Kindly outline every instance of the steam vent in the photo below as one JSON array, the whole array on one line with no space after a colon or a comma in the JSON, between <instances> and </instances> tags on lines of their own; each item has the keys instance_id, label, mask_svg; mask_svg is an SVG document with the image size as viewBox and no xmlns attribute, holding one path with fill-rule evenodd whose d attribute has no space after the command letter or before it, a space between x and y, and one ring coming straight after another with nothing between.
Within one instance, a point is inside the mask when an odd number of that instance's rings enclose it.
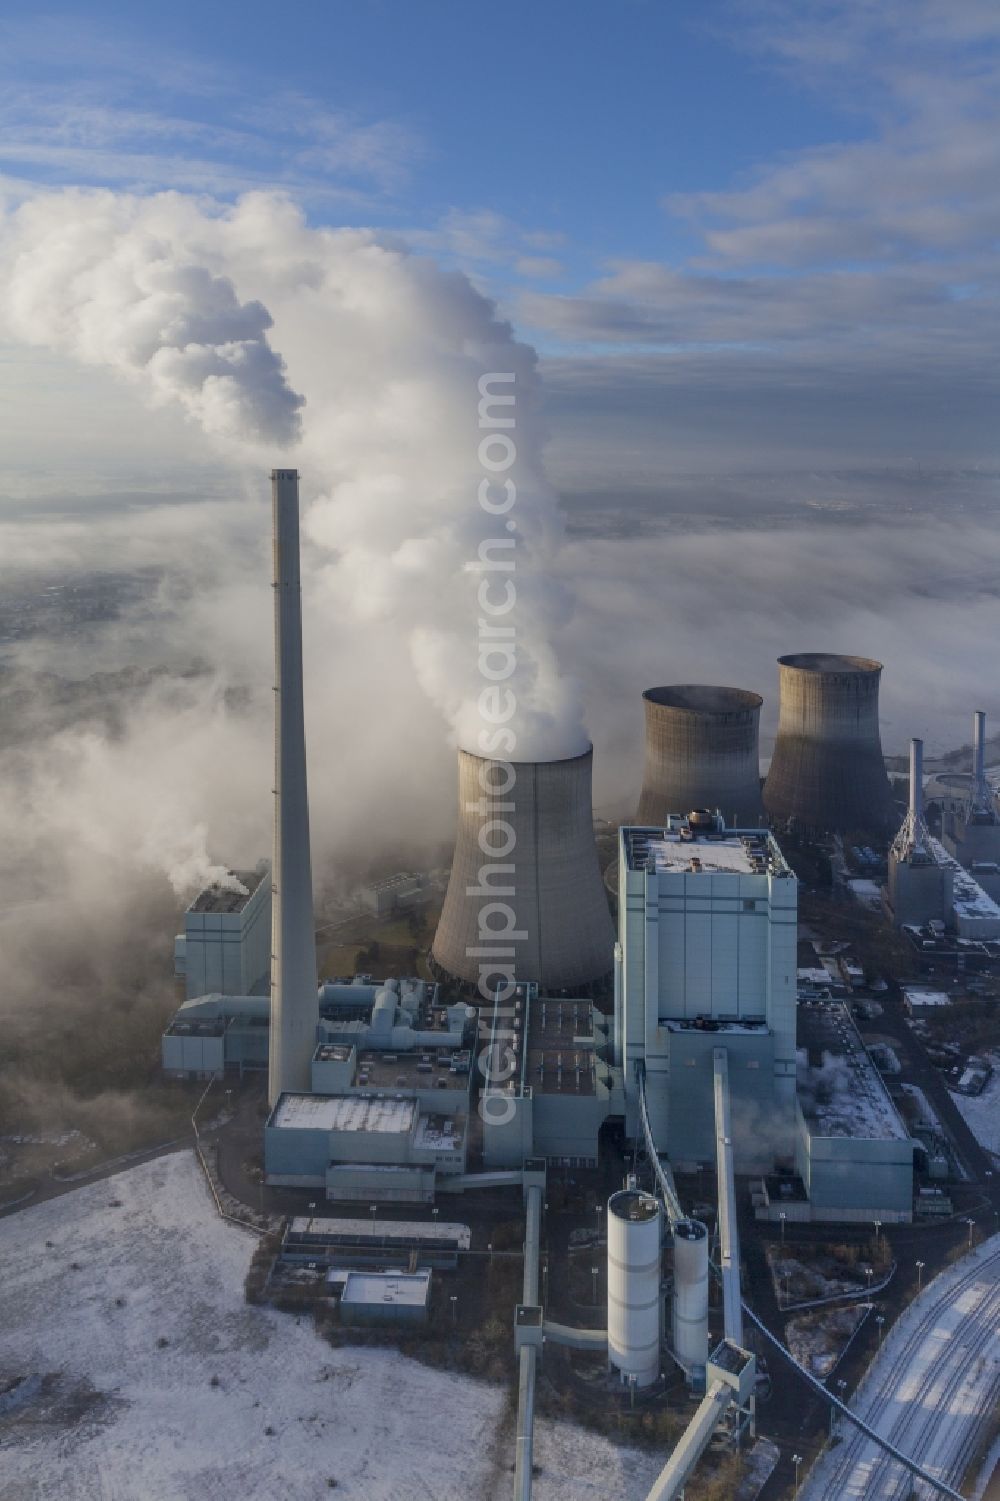
<instances>
[{"instance_id":1,"label":"steam vent","mask_svg":"<svg viewBox=\"0 0 1000 1501\"><path fill-rule=\"evenodd\" d=\"M816 831L887 830L897 822L881 747L878 714L878 694L882 663L866 658L825 654L800 654L779 658L780 707L778 732L763 795L765 810L773 820Z\"/></svg>"},{"instance_id":2,"label":"steam vent","mask_svg":"<svg viewBox=\"0 0 1000 1501\"><path fill-rule=\"evenodd\" d=\"M739 688L698 685L673 685L648 689L643 695L645 714L645 759L642 790L636 820L639 826L664 826L670 814L684 815L694 808L718 809L729 826L757 827L762 813L758 745L761 696Z\"/></svg>"},{"instance_id":3,"label":"steam vent","mask_svg":"<svg viewBox=\"0 0 1000 1501\"><path fill-rule=\"evenodd\" d=\"M459 751L459 823L450 881L432 949L433 960L448 974L476 985L492 973L512 968L517 981L536 981L547 990L583 990L607 976L612 969L615 935L600 872L593 830L592 799L592 748L571 759L540 763L494 761ZM504 925L524 936L505 936Z\"/></svg>"}]
</instances>

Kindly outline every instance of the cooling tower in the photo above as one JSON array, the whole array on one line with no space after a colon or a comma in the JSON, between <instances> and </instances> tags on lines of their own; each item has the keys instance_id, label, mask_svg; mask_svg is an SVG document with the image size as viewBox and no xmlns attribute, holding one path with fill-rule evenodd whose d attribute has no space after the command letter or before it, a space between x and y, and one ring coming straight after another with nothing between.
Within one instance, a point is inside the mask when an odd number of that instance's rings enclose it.
<instances>
[{"instance_id":1,"label":"cooling tower","mask_svg":"<svg viewBox=\"0 0 1000 1501\"><path fill-rule=\"evenodd\" d=\"M270 1039L269 1044L269 1098L273 1106L283 1091L308 1091L319 1016L304 732L299 535L298 473L292 469L272 472L275 665L275 757Z\"/></svg>"},{"instance_id":2,"label":"cooling tower","mask_svg":"<svg viewBox=\"0 0 1000 1501\"><path fill-rule=\"evenodd\" d=\"M447 974L476 985L487 999L497 983L536 980L544 990L582 990L612 971L615 935L599 867L593 832L591 783L592 749L583 754L569 759L541 763L496 761L459 751L459 825L450 880L432 949L433 959Z\"/></svg>"},{"instance_id":3,"label":"cooling tower","mask_svg":"<svg viewBox=\"0 0 1000 1501\"><path fill-rule=\"evenodd\" d=\"M843 832L854 830L889 831L895 822L894 804L881 749L878 714L878 693L882 664L870 659L828 654L801 654L779 658L780 707L778 732L763 795L764 807L774 822L793 822L805 830Z\"/></svg>"},{"instance_id":4,"label":"cooling tower","mask_svg":"<svg viewBox=\"0 0 1000 1501\"><path fill-rule=\"evenodd\" d=\"M664 825L670 813L684 815L694 809L719 809L730 826L759 827L762 813L758 742L760 695L737 688L700 685L672 685L648 689L643 695L645 714L645 759L642 789L636 822L641 826Z\"/></svg>"}]
</instances>

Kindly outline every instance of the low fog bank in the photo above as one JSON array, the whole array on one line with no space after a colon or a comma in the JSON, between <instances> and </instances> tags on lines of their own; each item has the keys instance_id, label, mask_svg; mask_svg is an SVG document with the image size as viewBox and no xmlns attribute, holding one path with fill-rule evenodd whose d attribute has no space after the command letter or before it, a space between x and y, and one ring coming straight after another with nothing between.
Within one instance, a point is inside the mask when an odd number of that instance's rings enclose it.
<instances>
[{"instance_id":1,"label":"low fog bank","mask_svg":"<svg viewBox=\"0 0 1000 1501\"><path fill-rule=\"evenodd\" d=\"M271 596L266 476L252 502L184 508L200 544L193 550L156 515L147 520L147 547L138 547L132 521L111 511L82 545L76 575L63 557L58 577L66 599L98 598L103 576L114 602L106 611L32 610L29 629L5 633L0 681L0 959L6 979L0 1009L13 1047L0 1079L0 1130L31 1129L44 1117L82 1129L146 1110L151 1135L167 1121L153 1095L158 1031L173 1005L171 941L186 901L217 864L251 865L270 848L272 729ZM641 770L641 690L652 683L685 680L734 683L761 691L764 755L777 715L775 658L784 651L823 648L867 653L883 659L883 738L889 752L919 732L933 752L966 742L973 707L1000 716L990 658L1000 627L995 528L984 523L911 518L907 522L684 529L669 524L642 537L573 537L558 553L557 572L572 582L577 604L557 635L559 658L580 682L595 750L595 799L601 812L626 816L635 802ZM320 904L344 897L366 876L444 859L454 818L454 734L420 687L392 621L349 619L323 581L323 552L307 539L304 550L308 727L315 861ZM38 523L56 556L61 548L58 522ZM139 587L120 584L121 561Z\"/></svg>"}]
</instances>

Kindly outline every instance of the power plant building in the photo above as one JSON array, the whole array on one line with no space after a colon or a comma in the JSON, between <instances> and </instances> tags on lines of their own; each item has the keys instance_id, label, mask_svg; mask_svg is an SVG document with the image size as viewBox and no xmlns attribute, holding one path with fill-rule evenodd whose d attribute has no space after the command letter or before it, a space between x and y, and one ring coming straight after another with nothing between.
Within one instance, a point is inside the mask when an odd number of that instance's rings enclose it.
<instances>
[{"instance_id":1,"label":"power plant building","mask_svg":"<svg viewBox=\"0 0 1000 1501\"><path fill-rule=\"evenodd\" d=\"M912 1221L914 1144L845 1006L830 1007L814 1006L800 1009L799 1038L801 1053L796 1119L795 1166L809 1202L779 1201L775 1209L790 1219L801 1218L815 1221L908 1222Z\"/></svg>"},{"instance_id":2,"label":"power plant building","mask_svg":"<svg viewBox=\"0 0 1000 1501\"><path fill-rule=\"evenodd\" d=\"M219 991L236 995L266 994L269 982L271 941L271 893L269 865L265 862L252 871L231 871L225 883L216 883L204 888L184 913L184 932L175 939L175 976L184 979L188 1000Z\"/></svg>"},{"instance_id":3,"label":"power plant building","mask_svg":"<svg viewBox=\"0 0 1000 1501\"><path fill-rule=\"evenodd\" d=\"M909 805L907 815L890 849L887 896L894 922L900 927L922 929L935 922L951 928L959 939L988 941L1000 937L1000 906L977 880L977 865L967 870L944 843L929 834L923 815L923 742L911 740ZM962 828L992 832L984 797L977 803L973 796L967 806L967 819ZM971 821L978 816L983 820L977 825Z\"/></svg>"},{"instance_id":4,"label":"power plant building","mask_svg":"<svg viewBox=\"0 0 1000 1501\"><path fill-rule=\"evenodd\" d=\"M894 923L900 927L922 927L933 921L945 922L951 912L953 892L953 870L938 858L924 818L923 787L923 741L914 738L911 742L908 812L889 852L887 896Z\"/></svg>"},{"instance_id":5,"label":"power plant building","mask_svg":"<svg viewBox=\"0 0 1000 1501\"><path fill-rule=\"evenodd\" d=\"M759 757L759 718L762 699L758 694L737 688L687 684L651 688L643 694L645 721L645 748L643 782L636 822L640 826L664 824L671 814L682 815L694 807L719 811L731 827L756 827L761 822L762 808Z\"/></svg>"},{"instance_id":6,"label":"power plant building","mask_svg":"<svg viewBox=\"0 0 1000 1501\"><path fill-rule=\"evenodd\" d=\"M802 1217L908 1216L913 1143L876 1089L859 1117L827 1111L823 1080L797 1077L797 882L773 834L755 820L727 825L727 802L756 811L757 695L689 686L646 694L650 741L645 792L672 802L697 790L698 804L619 831L617 944L597 857L591 798L592 751L558 761L508 763L459 752L459 838L432 956L440 970L478 992L489 1011L486 1048L476 1007L422 978L317 980L304 741L297 473L273 473L276 694L274 847L271 871L238 872L232 892L200 897L187 914L182 959L189 995L164 1032L161 1057L168 1076L217 1077L268 1069L269 1112L264 1130L265 1180L341 1203L431 1204L438 1192L520 1183L536 1208L547 1164L573 1169L598 1165L602 1131L611 1123L633 1142L650 1140L669 1207L669 1171L717 1165L716 1096L724 1062L729 1128L722 1132L739 1172L799 1174ZM864 824L847 793L848 771L860 772L865 817L884 816L888 789L877 734L878 663L824 657L782 659L795 694L784 693L774 789L782 790L781 743L793 794L788 817L811 827ZM624 1378L642 1386L657 1379L664 1318L659 1262L662 1222L657 1202L631 1188L609 1205L609 1354ZM694 1376L707 1367L707 1236L674 1205L674 1345ZM972 878L929 840L933 860L953 864L954 908L963 922L1000 925L1000 907L977 907L959 888ZM271 898L271 995L261 993L263 940ZM613 974L615 1011L606 1019L591 997ZM860 1055L847 1065L869 1092ZM525 1308L538 1302L526 1282Z\"/></svg>"},{"instance_id":7,"label":"power plant building","mask_svg":"<svg viewBox=\"0 0 1000 1501\"><path fill-rule=\"evenodd\" d=\"M664 828L622 828L620 838L621 970L616 983L627 1136L638 1134L638 1070L644 1069L650 1121L656 1147L679 1166L714 1162L713 1049L723 1045L728 1053L737 1171L771 1168L777 1158L791 1155L795 1102L797 883L774 838L764 829L727 830L716 817L701 812L669 820Z\"/></svg>"},{"instance_id":8,"label":"power plant building","mask_svg":"<svg viewBox=\"0 0 1000 1501\"><path fill-rule=\"evenodd\" d=\"M544 1159L554 1166L589 1167L597 1166L600 1130L610 1115L622 1113L620 1077L608 1061L609 1025L588 999L540 996L537 985L520 986L510 1000L497 999L492 1012L488 1044L481 1062L486 1080L481 1105L484 1165L488 1169L518 1168L526 1159Z\"/></svg>"},{"instance_id":9,"label":"power plant building","mask_svg":"<svg viewBox=\"0 0 1000 1501\"><path fill-rule=\"evenodd\" d=\"M895 821L893 798L884 763L879 731L878 696L882 664L867 658L814 653L779 658L779 725L763 795L765 809L773 823L796 827L809 832L890 831Z\"/></svg>"},{"instance_id":10,"label":"power plant building","mask_svg":"<svg viewBox=\"0 0 1000 1501\"><path fill-rule=\"evenodd\" d=\"M497 983L535 982L546 991L586 992L612 973L614 928L601 875L593 830L591 748L585 754L562 760L537 763L496 761L459 751L459 824L451 875L432 950L433 959L443 972L479 989L484 999L491 997Z\"/></svg>"},{"instance_id":11,"label":"power plant building","mask_svg":"<svg viewBox=\"0 0 1000 1501\"><path fill-rule=\"evenodd\" d=\"M989 897L1000 901L1000 818L993 790L985 776L986 715L978 711L974 716L973 765L965 796L961 800L942 811L942 843L949 854L965 868Z\"/></svg>"}]
</instances>

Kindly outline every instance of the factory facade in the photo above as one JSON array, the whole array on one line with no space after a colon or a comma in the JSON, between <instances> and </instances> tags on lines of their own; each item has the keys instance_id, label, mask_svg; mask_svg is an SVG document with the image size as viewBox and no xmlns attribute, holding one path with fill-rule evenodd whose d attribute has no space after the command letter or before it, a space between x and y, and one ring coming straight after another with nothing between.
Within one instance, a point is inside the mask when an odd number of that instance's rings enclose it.
<instances>
[{"instance_id":1,"label":"factory facade","mask_svg":"<svg viewBox=\"0 0 1000 1501\"><path fill-rule=\"evenodd\" d=\"M668 819L666 828L622 829L619 854L620 948L616 977L615 1054L622 1064L628 1136L638 1131L638 1073L643 1071L655 1145L678 1165L706 1163L714 1158L713 1048L727 1049L733 1109L737 1123L737 1170L768 1167L791 1151L795 1101L797 884L773 837L764 830L727 830L716 817L706 813Z\"/></svg>"},{"instance_id":2,"label":"factory facade","mask_svg":"<svg viewBox=\"0 0 1000 1501\"><path fill-rule=\"evenodd\" d=\"M461 1000L444 1004L437 981L362 977L317 984L304 733L297 472L272 473L276 723L272 863L203 893L188 911L178 957L189 996L163 1034L163 1065L168 1074L202 1077L267 1068L269 1112L263 1136L266 1180L345 1202L430 1203L439 1191L518 1181L532 1195L546 1164L596 1166L602 1129L612 1121L680 1169L714 1162L718 1144L715 1097L722 1071L733 1124L731 1151L737 1171L797 1170L818 1203L840 1170L817 1173L818 1162L847 1160L796 1096L796 881L772 833L755 826L727 827L723 813L697 809L619 831L617 945L594 842L591 790L592 752L545 763L506 763L459 752L460 816L454 863L432 953L440 972L478 991L489 1041L483 1049L479 1008ZM776 791L793 793L787 816L834 826L848 804L805 805L829 760L846 799L850 768L875 766L862 792L875 822L887 787L877 740L878 664L859 659L784 658L781 744L786 763ZM754 810L758 696L689 687L646 696L653 733L646 774L668 800L692 785L686 760L717 762L719 798L744 797ZM493 985L486 989L478 959L499 899L510 900L523 930L512 988L490 944ZM606 1019L589 997L612 973L614 1014ZM509 829L515 852L483 848L483 822L493 831ZM476 1114L481 1122L481 1164L468 1165Z\"/></svg>"},{"instance_id":3,"label":"factory facade","mask_svg":"<svg viewBox=\"0 0 1000 1501\"><path fill-rule=\"evenodd\" d=\"M213 884L201 892L184 913L184 932L175 939L175 977L184 980L188 1000L214 993L240 995L267 994L270 977L271 932L271 894L270 867L263 861L254 871L230 871L225 882Z\"/></svg>"}]
</instances>

